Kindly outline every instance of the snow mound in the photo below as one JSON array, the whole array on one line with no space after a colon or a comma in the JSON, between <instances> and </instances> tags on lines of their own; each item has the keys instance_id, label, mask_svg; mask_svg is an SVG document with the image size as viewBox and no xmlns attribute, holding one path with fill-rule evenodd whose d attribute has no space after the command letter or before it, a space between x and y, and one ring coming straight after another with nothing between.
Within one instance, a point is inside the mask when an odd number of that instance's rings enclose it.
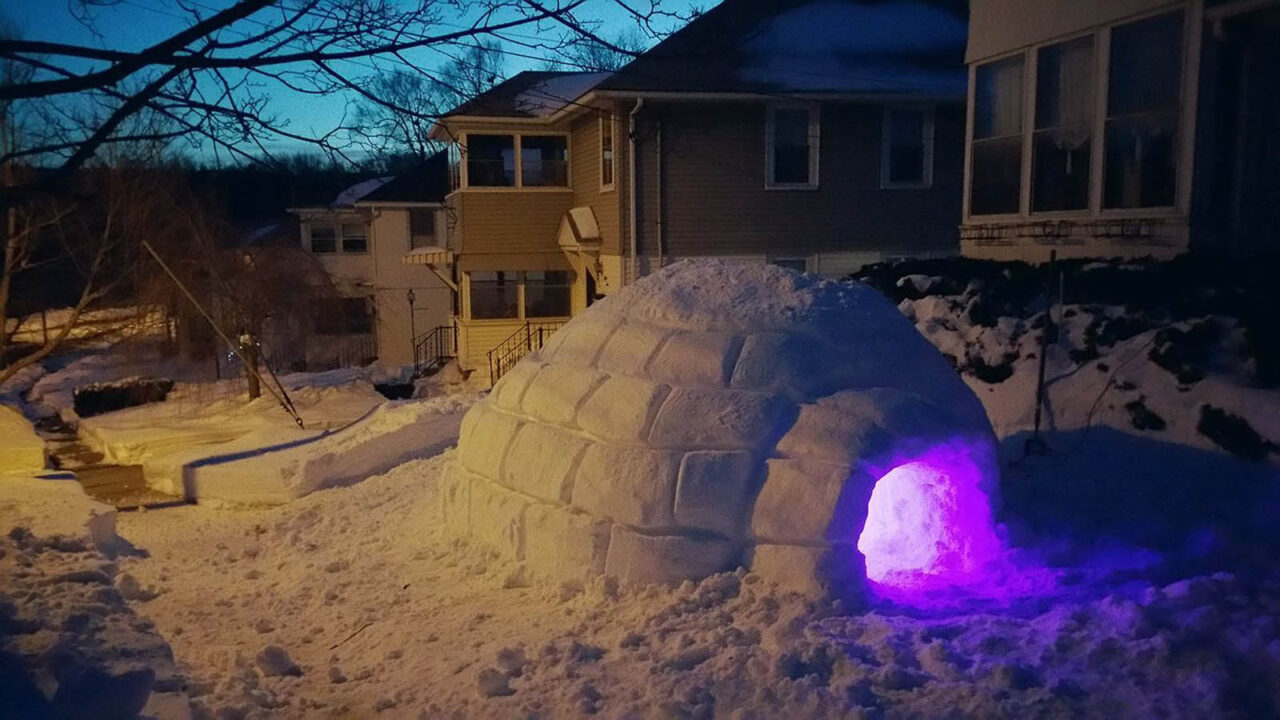
<instances>
[{"instance_id":1,"label":"snow mound","mask_svg":"<svg viewBox=\"0 0 1280 720\"><path fill-rule=\"evenodd\" d=\"M859 594L867 574L858 540L865 527L891 528L918 546L912 566L896 566L873 580L908 585L961 582L976 574L996 543L989 510L998 483L994 439L982 406L938 352L877 291L859 284L836 283L772 266L686 260L631 285L579 315L510 371L463 419L458 456L441 482L441 524L454 535L472 536L543 575L566 580L602 573L628 583L667 583L702 577L742 564L789 588ZM942 515L965 522L903 527L904 514L891 502L876 522L868 523L868 505L878 480L908 462L950 491L914 495L921 502L961 498ZM882 531L867 547L889 547L899 540Z\"/></svg>"}]
</instances>

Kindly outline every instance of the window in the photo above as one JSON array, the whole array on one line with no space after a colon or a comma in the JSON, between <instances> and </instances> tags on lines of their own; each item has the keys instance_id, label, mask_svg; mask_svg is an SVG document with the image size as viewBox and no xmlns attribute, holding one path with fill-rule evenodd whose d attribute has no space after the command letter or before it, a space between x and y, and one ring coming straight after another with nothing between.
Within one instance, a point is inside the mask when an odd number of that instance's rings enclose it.
<instances>
[{"instance_id":1,"label":"window","mask_svg":"<svg viewBox=\"0 0 1280 720\"><path fill-rule=\"evenodd\" d=\"M915 188L928 187L932 182L933 142L933 115L931 110L886 108L883 121L881 164L881 185L886 188Z\"/></svg>"},{"instance_id":2,"label":"window","mask_svg":"<svg viewBox=\"0 0 1280 720\"><path fill-rule=\"evenodd\" d=\"M533 318L561 317L570 315L570 294L572 282L572 273L565 271L532 271L524 273L525 291L524 297L525 305L524 317Z\"/></svg>"},{"instance_id":3,"label":"window","mask_svg":"<svg viewBox=\"0 0 1280 720\"><path fill-rule=\"evenodd\" d=\"M565 136L537 136L525 135L520 138L521 154L521 185L525 187L552 186L559 187L568 186L568 142Z\"/></svg>"},{"instance_id":4,"label":"window","mask_svg":"<svg viewBox=\"0 0 1280 720\"><path fill-rule=\"evenodd\" d=\"M363 297L352 297L348 298L326 298L316 301L316 312L313 318L314 331L318 335L365 335L373 333L373 315L371 298Z\"/></svg>"},{"instance_id":5,"label":"window","mask_svg":"<svg viewBox=\"0 0 1280 720\"><path fill-rule=\"evenodd\" d=\"M600 147L601 151L600 185L602 190L612 189L615 183L614 178L615 169L614 148L614 125L613 118L606 114L599 118Z\"/></svg>"},{"instance_id":6,"label":"window","mask_svg":"<svg viewBox=\"0 0 1280 720\"><path fill-rule=\"evenodd\" d=\"M468 134L466 138L467 172L467 185L474 187L512 187L516 184L515 161L515 138L511 135L492 135Z\"/></svg>"},{"instance_id":7,"label":"window","mask_svg":"<svg viewBox=\"0 0 1280 720\"><path fill-rule=\"evenodd\" d=\"M1089 183L1091 148L1091 125L1094 114L1094 41L1092 35L1039 49L1037 57L1035 113L1032 146L1032 211L1058 211L1087 209L1089 202Z\"/></svg>"},{"instance_id":8,"label":"window","mask_svg":"<svg viewBox=\"0 0 1280 720\"><path fill-rule=\"evenodd\" d=\"M1127 208L1169 206L1174 204L1176 177L1176 139L1178 131L1178 109L1181 80L1183 16L1180 11L1116 27L1111 33L1105 136L1104 184L1103 195L1105 208Z\"/></svg>"},{"instance_id":9,"label":"window","mask_svg":"<svg viewBox=\"0 0 1280 720\"><path fill-rule=\"evenodd\" d=\"M341 224L342 240L342 250L346 253L362 253L367 252L368 248L367 230L366 225L362 222L345 222Z\"/></svg>"},{"instance_id":10,"label":"window","mask_svg":"<svg viewBox=\"0 0 1280 720\"><path fill-rule=\"evenodd\" d=\"M411 249L435 245L435 211L428 209L410 209L409 214L410 236L410 245Z\"/></svg>"},{"instance_id":11,"label":"window","mask_svg":"<svg viewBox=\"0 0 1280 720\"><path fill-rule=\"evenodd\" d=\"M970 211L973 215L1012 213L1019 211L1022 153L1023 57L1021 55L978 66L975 71L973 126L973 141L971 151L971 178Z\"/></svg>"},{"instance_id":12,"label":"window","mask_svg":"<svg viewBox=\"0 0 1280 720\"><path fill-rule=\"evenodd\" d=\"M326 224L322 225L313 224L309 225L310 247L312 253L332 253L336 252L336 240L335 227Z\"/></svg>"},{"instance_id":13,"label":"window","mask_svg":"<svg viewBox=\"0 0 1280 720\"><path fill-rule=\"evenodd\" d=\"M766 121L766 166L767 187L816 187L818 183L818 149L819 127L817 110L809 107L771 106L768 110Z\"/></svg>"},{"instance_id":14,"label":"window","mask_svg":"<svg viewBox=\"0 0 1280 720\"><path fill-rule=\"evenodd\" d=\"M518 308L518 273L498 271L472 271L470 277L471 319L502 319L519 317Z\"/></svg>"}]
</instances>

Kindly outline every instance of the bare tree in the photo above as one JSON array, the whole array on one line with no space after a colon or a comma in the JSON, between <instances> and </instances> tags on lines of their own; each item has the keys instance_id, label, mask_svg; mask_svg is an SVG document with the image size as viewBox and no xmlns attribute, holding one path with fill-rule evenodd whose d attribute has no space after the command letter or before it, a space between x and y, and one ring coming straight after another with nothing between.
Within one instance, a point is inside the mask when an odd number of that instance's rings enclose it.
<instances>
[{"instance_id":1,"label":"bare tree","mask_svg":"<svg viewBox=\"0 0 1280 720\"><path fill-rule=\"evenodd\" d=\"M639 31L633 28L620 33L607 43L584 37L574 38L567 42L560 54L559 58L548 63L549 69L563 69L567 66L574 69L601 72L612 72L621 69L645 49L645 42Z\"/></svg>"},{"instance_id":2,"label":"bare tree","mask_svg":"<svg viewBox=\"0 0 1280 720\"><path fill-rule=\"evenodd\" d=\"M54 171L35 182L4 188L7 198L47 188L65 180L104 147L137 140L164 141L180 137L193 138L230 157L251 161L270 154L268 142L283 140L310 143L333 155L344 156L352 144L344 126L314 134L293 130L271 110L267 87L317 95L344 92L410 116L430 117L439 111L404 107L358 81L372 69L377 75L395 68L423 73L405 54L428 47L461 54L483 53L484 42L510 41L503 33L532 32L551 38L549 27L562 30L560 38L535 43L543 50L560 47L578 37L600 39L575 16L589 0L419 0L406 6L389 0L240 0L222 9L209 10L196 0L185 0L176 5L191 18L188 27L146 48L132 50L26 39L0 39L0 58L29 67L32 78L0 86L0 102L25 102L39 107L40 127L22 147L11 147L0 156L0 164L26 158L58 158ZM638 23L651 22L664 16L655 2L640 0L598 0L620 6ZM164 120L164 125L133 120L150 115ZM80 8L90 8L100 0L78 0ZM470 59L483 66L484 57Z\"/></svg>"},{"instance_id":3,"label":"bare tree","mask_svg":"<svg viewBox=\"0 0 1280 720\"><path fill-rule=\"evenodd\" d=\"M455 52L447 51L448 59L434 72L399 70L370 76L364 80L370 94L356 104L355 122L360 140L383 166L393 164L396 157L405 157L420 164L442 147L431 136L431 129L440 115L487 90L502 80L506 59L499 44L493 40L479 40L473 45L466 45Z\"/></svg>"}]
</instances>

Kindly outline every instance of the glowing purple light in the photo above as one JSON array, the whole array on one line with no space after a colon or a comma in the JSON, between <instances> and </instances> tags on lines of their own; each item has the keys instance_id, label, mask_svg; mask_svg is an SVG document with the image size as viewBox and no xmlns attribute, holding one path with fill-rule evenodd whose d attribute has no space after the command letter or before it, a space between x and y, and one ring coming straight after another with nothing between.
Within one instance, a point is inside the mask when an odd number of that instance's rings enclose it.
<instances>
[{"instance_id":1,"label":"glowing purple light","mask_svg":"<svg viewBox=\"0 0 1280 720\"><path fill-rule=\"evenodd\" d=\"M874 584L897 590L925 590L974 584L984 567L1001 555L1001 544L994 527L990 497L984 492L983 472L965 448L943 446L894 467L878 479L870 497L867 519L856 546L865 558L867 576Z\"/></svg>"}]
</instances>

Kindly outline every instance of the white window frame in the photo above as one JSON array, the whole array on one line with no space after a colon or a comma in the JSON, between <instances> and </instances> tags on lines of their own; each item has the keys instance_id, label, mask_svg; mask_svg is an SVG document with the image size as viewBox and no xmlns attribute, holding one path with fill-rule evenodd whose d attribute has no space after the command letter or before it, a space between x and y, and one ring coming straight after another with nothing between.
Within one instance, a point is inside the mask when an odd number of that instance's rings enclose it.
<instances>
[{"instance_id":1,"label":"white window frame","mask_svg":"<svg viewBox=\"0 0 1280 720\"><path fill-rule=\"evenodd\" d=\"M936 110L934 106L914 106L897 105L884 107L882 119L881 168L880 185L881 189L929 189L933 186L934 164L935 127ZM917 182L895 182L890 179L890 162L892 146L892 139L890 129L891 118L894 111L901 112L920 112L924 114L924 118L922 131L923 135L922 179Z\"/></svg>"},{"instance_id":2,"label":"white window frame","mask_svg":"<svg viewBox=\"0 0 1280 720\"><path fill-rule=\"evenodd\" d=\"M821 127L820 106L816 103L772 103L766 106L765 139L765 188L772 190L818 190L820 174L819 168ZM808 183L780 183L774 181L775 165L775 134L776 114L778 110L807 110L809 117L809 173Z\"/></svg>"},{"instance_id":3,"label":"white window frame","mask_svg":"<svg viewBox=\"0 0 1280 720\"><path fill-rule=\"evenodd\" d=\"M558 321L572 317L573 293L573 287L577 279L573 275L572 271L565 271L570 273L570 314L562 316L528 317L526 305L526 272L544 272L535 270L505 270L503 271L467 271L463 273L463 319L469 324L500 324L523 323L527 321L538 322ZM503 272L515 275L517 303L517 316L506 318L474 318L472 314L472 272Z\"/></svg>"},{"instance_id":4,"label":"white window frame","mask_svg":"<svg viewBox=\"0 0 1280 720\"><path fill-rule=\"evenodd\" d=\"M1200 48L1200 34L1197 29L1203 24L1203 7L1193 3L1185 6L1160 8L1087 30L1055 37L1012 51L988 57L968 64L969 78L967 91L962 223L995 223L1028 219L1091 217L1103 219L1178 217L1188 214L1194 158L1194 143ZM1137 208L1104 208L1103 187L1105 171L1105 126L1110 75L1111 33L1114 28L1173 12L1184 12L1184 20L1179 127L1179 139L1176 154L1174 205ZM1094 103L1091 134L1089 205L1083 210L1031 212L1032 152L1039 52L1042 48L1084 37L1094 37ZM975 216L971 211L972 157L975 106L976 72L978 67L1015 56L1023 56L1022 174L1018 212Z\"/></svg>"},{"instance_id":5,"label":"white window frame","mask_svg":"<svg viewBox=\"0 0 1280 720\"><path fill-rule=\"evenodd\" d=\"M600 115L598 128L599 154L600 161L599 166L600 192L606 192L615 190L617 180L618 136L616 124L616 120L611 112L606 112ZM611 149L612 155L608 160L612 182L604 183L604 169L606 162L604 152L604 130L607 126L609 130L611 139Z\"/></svg>"},{"instance_id":6,"label":"white window frame","mask_svg":"<svg viewBox=\"0 0 1280 720\"><path fill-rule=\"evenodd\" d=\"M305 249L310 253L316 255L337 255L341 253L341 238L340 233L331 222L319 222L312 220L307 220L303 222L304 231ZM329 227L334 233L334 249L330 251L317 251L313 249L312 238L312 231L317 226Z\"/></svg>"},{"instance_id":7,"label":"white window frame","mask_svg":"<svg viewBox=\"0 0 1280 720\"><path fill-rule=\"evenodd\" d=\"M361 219L338 219L335 223L335 231L337 242L337 254L346 255L356 255L369 254L372 250L372 242L371 223ZM364 250L345 250L345 243L346 235L344 229L345 225L360 225L364 227L363 235L354 237L363 237L365 245Z\"/></svg>"},{"instance_id":8,"label":"white window frame","mask_svg":"<svg viewBox=\"0 0 1280 720\"><path fill-rule=\"evenodd\" d=\"M512 131L500 129L478 130L459 133L461 189L472 192L572 192L573 176L573 150L571 133L563 131ZM466 146L468 139L471 134L489 136L513 136L515 184L509 186L474 186L470 184ZM523 186L522 147L522 138L526 136L537 136L542 137L555 136L564 137L566 142L566 181L565 185L543 186Z\"/></svg>"}]
</instances>

